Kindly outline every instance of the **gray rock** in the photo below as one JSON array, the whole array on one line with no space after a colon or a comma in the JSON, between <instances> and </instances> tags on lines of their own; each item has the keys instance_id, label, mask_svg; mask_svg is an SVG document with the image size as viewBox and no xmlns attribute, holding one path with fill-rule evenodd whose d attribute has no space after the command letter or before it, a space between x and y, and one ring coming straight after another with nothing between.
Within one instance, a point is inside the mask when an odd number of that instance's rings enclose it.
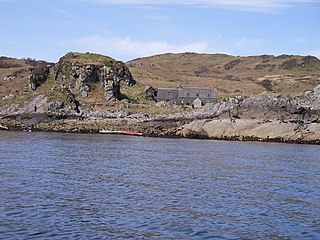
<instances>
[{"instance_id":1,"label":"gray rock","mask_svg":"<svg viewBox=\"0 0 320 240\"><path fill-rule=\"evenodd\" d=\"M81 97L85 98L88 97L88 92L89 94L90 89L88 85L83 85L80 89L80 91Z\"/></svg>"},{"instance_id":2,"label":"gray rock","mask_svg":"<svg viewBox=\"0 0 320 240\"><path fill-rule=\"evenodd\" d=\"M16 76L8 75L10 76L5 76L3 80L6 81L11 81L15 80Z\"/></svg>"},{"instance_id":3,"label":"gray rock","mask_svg":"<svg viewBox=\"0 0 320 240\"><path fill-rule=\"evenodd\" d=\"M6 100L15 98L15 95L11 93L3 97L3 100Z\"/></svg>"},{"instance_id":4,"label":"gray rock","mask_svg":"<svg viewBox=\"0 0 320 240\"><path fill-rule=\"evenodd\" d=\"M156 103L157 95L157 90L151 86L146 86L144 90L146 99L150 101L155 101Z\"/></svg>"},{"instance_id":5,"label":"gray rock","mask_svg":"<svg viewBox=\"0 0 320 240\"><path fill-rule=\"evenodd\" d=\"M120 100L120 84L123 83L131 86L135 84L135 82L128 68L121 62L111 61L103 65L94 65L68 64L63 62L56 64L54 68L51 72L52 76L58 81L68 82L68 89L75 93L79 93L83 97L87 97L90 91L90 85L94 83L100 83L100 87L104 88L104 93L106 101Z\"/></svg>"},{"instance_id":6,"label":"gray rock","mask_svg":"<svg viewBox=\"0 0 320 240\"><path fill-rule=\"evenodd\" d=\"M35 91L34 90L38 89L36 88L38 87L47 80L48 77L50 72L48 65L47 67L36 69L38 71L35 71L35 68L33 67L29 67L28 69L30 74L28 78L28 83L29 90Z\"/></svg>"},{"instance_id":7,"label":"gray rock","mask_svg":"<svg viewBox=\"0 0 320 240\"><path fill-rule=\"evenodd\" d=\"M313 89L314 95L320 97L320 85L319 85Z\"/></svg>"}]
</instances>

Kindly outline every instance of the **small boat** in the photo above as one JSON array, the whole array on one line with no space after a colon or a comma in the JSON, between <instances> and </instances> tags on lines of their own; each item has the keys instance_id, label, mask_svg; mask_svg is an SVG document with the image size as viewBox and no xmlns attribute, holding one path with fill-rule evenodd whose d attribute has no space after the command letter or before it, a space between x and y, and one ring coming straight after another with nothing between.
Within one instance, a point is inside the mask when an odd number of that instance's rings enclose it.
<instances>
[{"instance_id":1,"label":"small boat","mask_svg":"<svg viewBox=\"0 0 320 240\"><path fill-rule=\"evenodd\" d=\"M143 136L143 133L131 131L124 131L120 130L116 131L112 130L100 130L99 133L104 134L110 134L125 135L139 136Z\"/></svg>"},{"instance_id":2,"label":"small boat","mask_svg":"<svg viewBox=\"0 0 320 240\"><path fill-rule=\"evenodd\" d=\"M32 130L25 129L23 129L19 131L23 132L32 132Z\"/></svg>"}]
</instances>

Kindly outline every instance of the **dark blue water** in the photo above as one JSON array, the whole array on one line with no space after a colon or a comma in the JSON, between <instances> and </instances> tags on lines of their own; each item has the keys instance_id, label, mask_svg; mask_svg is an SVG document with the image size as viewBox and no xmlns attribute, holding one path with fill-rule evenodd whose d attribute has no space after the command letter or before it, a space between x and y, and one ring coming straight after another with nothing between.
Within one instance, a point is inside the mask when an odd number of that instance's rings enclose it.
<instances>
[{"instance_id":1,"label":"dark blue water","mask_svg":"<svg viewBox=\"0 0 320 240\"><path fill-rule=\"evenodd\" d=\"M320 239L320 146L250 143L162 139L100 135L0 132L0 239L121 239L125 238L138 239Z\"/></svg>"}]
</instances>

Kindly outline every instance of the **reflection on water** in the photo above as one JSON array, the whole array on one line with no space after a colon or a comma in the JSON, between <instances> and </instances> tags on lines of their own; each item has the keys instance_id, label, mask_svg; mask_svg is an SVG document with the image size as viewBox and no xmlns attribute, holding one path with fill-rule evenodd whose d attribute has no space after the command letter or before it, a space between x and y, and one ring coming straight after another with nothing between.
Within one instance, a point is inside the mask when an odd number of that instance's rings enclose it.
<instances>
[{"instance_id":1,"label":"reflection on water","mask_svg":"<svg viewBox=\"0 0 320 240\"><path fill-rule=\"evenodd\" d=\"M124 238L145 239L320 239L320 193L318 187L320 183L320 150L319 146L227 142L146 138L100 135L0 132L0 198L2 202L0 214L0 239L77 239L120 239Z\"/></svg>"}]
</instances>

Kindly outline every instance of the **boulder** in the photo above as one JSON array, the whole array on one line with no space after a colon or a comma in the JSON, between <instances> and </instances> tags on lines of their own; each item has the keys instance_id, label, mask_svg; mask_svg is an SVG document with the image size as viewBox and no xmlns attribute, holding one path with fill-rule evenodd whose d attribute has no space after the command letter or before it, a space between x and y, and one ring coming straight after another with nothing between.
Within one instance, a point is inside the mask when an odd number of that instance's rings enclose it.
<instances>
[{"instance_id":1,"label":"boulder","mask_svg":"<svg viewBox=\"0 0 320 240\"><path fill-rule=\"evenodd\" d=\"M156 103L157 99L157 90L151 86L146 86L144 90L145 94L145 98L150 101L155 101Z\"/></svg>"},{"instance_id":2,"label":"boulder","mask_svg":"<svg viewBox=\"0 0 320 240\"><path fill-rule=\"evenodd\" d=\"M29 74L28 81L28 86L30 90L35 91L40 85L46 81L49 75L50 71L49 66L40 66L36 68L34 67L28 67Z\"/></svg>"}]
</instances>

